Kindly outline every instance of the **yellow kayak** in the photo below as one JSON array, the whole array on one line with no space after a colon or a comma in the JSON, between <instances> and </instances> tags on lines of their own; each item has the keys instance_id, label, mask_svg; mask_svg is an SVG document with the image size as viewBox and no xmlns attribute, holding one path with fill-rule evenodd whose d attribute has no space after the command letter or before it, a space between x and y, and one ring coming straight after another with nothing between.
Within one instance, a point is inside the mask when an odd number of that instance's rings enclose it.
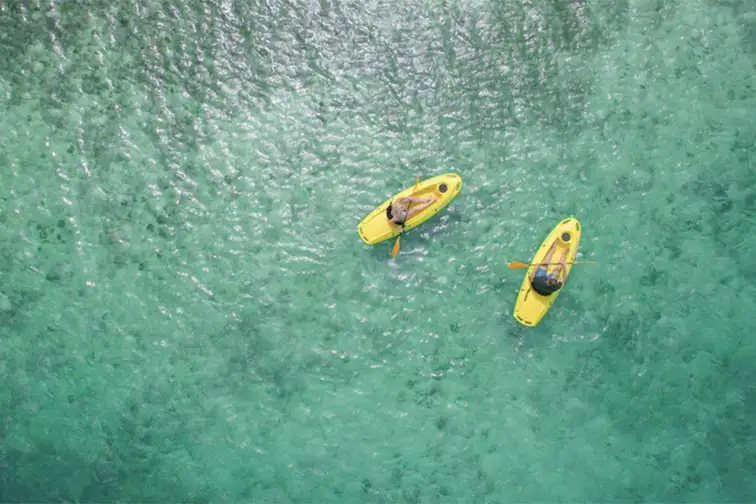
<instances>
[{"instance_id":1,"label":"yellow kayak","mask_svg":"<svg viewBox=\"0 0 756 504\"><path fill-rule=\"evenodd\" d=\"M391 202L396 198L409 196L422 197L433 196L437 199L426 208L406 221L404 228L405 232L410 230L425 222L449 204L459 193L462 187L462 180L460 176L454 173L447 173L420 182L416 189L414 185L394 195L383 203L362 220L358 226L358 232L361 239L368 245L373 245L395 237L399 234L398 229L390 224L386 214L386 210Z\"/></svg>"},{"instance_id":2,"label":"yellow kayak","mask_svg":"<svg viewBox=\"0 0 756 504\"><path fill-rule=\"evenodd\" d=\"M579 221L575 218L570 217L563 220L553 229L543 242L530 263L534 264L543 262L552 245L556 240L557 246L547 267L547 272L551 273L566 251L565 263L566 261L567 277L571 270L579 247L581 235L581 226ZM513 314L515 319L525 326L534 327L541 321L553 304L565 285L549 296L543 296L531 288L530 277L537 266L529 266L518 295ZM566 276L561 279L566 284Z\"/></svg>"}]
</instances>

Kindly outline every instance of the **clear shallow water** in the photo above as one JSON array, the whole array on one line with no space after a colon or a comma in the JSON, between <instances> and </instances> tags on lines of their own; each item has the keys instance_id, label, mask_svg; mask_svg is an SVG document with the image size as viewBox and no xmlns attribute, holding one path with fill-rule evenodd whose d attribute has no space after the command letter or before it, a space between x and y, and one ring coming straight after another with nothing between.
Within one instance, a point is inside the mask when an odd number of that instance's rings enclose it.
<instances>
[{"instance_id":1,"label":"clear shallow water","mask_svg":"<svg viewBox=\"0 0 756 504\"><path fill-rule=\"evenodd\" d=\"M528 4L523 2L199 3L122 2L105 8L85 2L5 2L0 13L0 163L2 175L0 325L0 501L475 502L747 502L755 499L754 380L752 227L756 198L753 158L754 8L749 2L641 2ZM575 269L557 304L536 329L519 327L510 316L523 273L505 268L508 260L528 261L550 228L568 214L580 218L584 229L581 254L599 263ZM462 174L464 191L446 211L403 238L400 257L390 260L391 243L364 247L356 233L357 223L385 198L415 181L449 170Z\"/></svg>"}]
</instances>

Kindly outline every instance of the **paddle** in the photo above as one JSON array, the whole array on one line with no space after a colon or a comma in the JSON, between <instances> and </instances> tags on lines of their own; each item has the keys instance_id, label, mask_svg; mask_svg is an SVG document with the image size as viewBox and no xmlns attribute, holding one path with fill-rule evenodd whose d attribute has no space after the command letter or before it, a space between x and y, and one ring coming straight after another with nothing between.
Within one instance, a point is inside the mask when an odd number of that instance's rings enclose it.
<instances>
[{"instance_id":1,"label":"paddle","mask_svg":"<svg viewBox=\"0 0 756 504\"><path fill-rule=\"evenodd\" d=\"M392 250L392 258L396 257L399 251L400 247L400 242L401 234L404 230L403 226L401 230L402 231L400 231L394 246ZM415 187L412 193L410 194L413 195L417 191L417 187L419 184L419 177L416 177L416 182Z\"/></svg>"},{"instance_id":2,"label":"paddle","mask_svg":"<svg viewBox=\"0 0 756 504\"><path fill-rule=\"evenodd\" d=\"M560 264L558 263L545 263L541 264L539 263L529 264L516 261L513 261L508 264L509 269L521 269L537 265L549 265ZM580 261L578 262L566 262L566 264L596 264L596 261Z\"/></svg>"}]
</instances>

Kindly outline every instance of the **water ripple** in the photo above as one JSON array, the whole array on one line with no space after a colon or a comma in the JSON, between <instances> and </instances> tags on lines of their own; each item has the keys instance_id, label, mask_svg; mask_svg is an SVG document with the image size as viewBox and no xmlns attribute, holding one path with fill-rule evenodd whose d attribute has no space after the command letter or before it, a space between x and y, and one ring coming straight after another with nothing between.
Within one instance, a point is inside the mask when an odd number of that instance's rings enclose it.
<instances>
[{"instance_id":1,"label":"water ripple","mask_svg":"<svg viewBox=\"0 0 756 504\"><path fill-rule=\"evenodd\" d=\"M715 481L726 472L732 495L747 495L745 471L718 456L716 447L739 439L745 386L733 369L752 361L748 339L719 336L746 333L748 287L706 252L744 264L756 190L748 174L750 81L747 34L751 12L702 2L598 6L581 3L368 1L159 3L131 0L102 7L89 2L29 2L0 2L0 172L5 186L0 217L0 318L4 344L0 352L0 377L7 386L7 420L0 419L6 465L11 499L164 500L222 495L231 500L373 499L420 501L443 496L456 502L491 500L591 500L697 498L681 481ZM510 318L522 273L506 269L507 260L528 260L553 223L571 213L584 220L584 257L598 257L601 267L581 269L542 327L526 332ZM400 257L391 259L393 240L368 248L355 233L358 222L386 198L423 177L449 170L463 174L464 193L440 215L403 237ZM53 459L69 467L92 467L93 478L56 479ZM708 463L709 476L695 480L684 474L691 455ZM695 303L715 298L732 308L713 315ZM646 483L642 495L617 483L629 474ZM691 439L697 451L681 453L675 439ZM25 483L25 469L51 478ZM137 474L141 484L130 488L121 476ZM720 435L705 437L715 417ZM629 464L616 465L620 445ZM738 22L720 24L735 10ZM47 436L63 427L71 436Z\"/></svg>"}]
</instances>

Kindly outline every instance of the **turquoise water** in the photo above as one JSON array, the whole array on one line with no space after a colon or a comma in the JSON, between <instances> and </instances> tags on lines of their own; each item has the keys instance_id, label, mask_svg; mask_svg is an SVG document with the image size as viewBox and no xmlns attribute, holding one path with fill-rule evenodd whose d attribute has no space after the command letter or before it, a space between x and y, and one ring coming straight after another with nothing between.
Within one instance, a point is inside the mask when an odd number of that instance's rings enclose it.
<instances>
[{"instance_id":1,"label":"turquoise water","mask_svg":"<svg viewBox=\"0 0 756 504\"><path fill-rule=\"evenodd\" d=\"M755 135L756 3L731 0L578 2L369 0L362 2L116 1L0 1L0 196L0 502L373 502L378 503L611 502L756 502L755 380L753 223L756 217ZM535 329L517 325L511 314L524 271L507 269L508 261L528 261L552 227L567 215L582 222L581 258L598 264L575 267L555 306ZM445 211L403 237L399 257L391 259L392 241L369 247L360 241L355 227L377 204L416 181L451 170L464 177L462 193Z\"/></svg>"}]
</instances>

